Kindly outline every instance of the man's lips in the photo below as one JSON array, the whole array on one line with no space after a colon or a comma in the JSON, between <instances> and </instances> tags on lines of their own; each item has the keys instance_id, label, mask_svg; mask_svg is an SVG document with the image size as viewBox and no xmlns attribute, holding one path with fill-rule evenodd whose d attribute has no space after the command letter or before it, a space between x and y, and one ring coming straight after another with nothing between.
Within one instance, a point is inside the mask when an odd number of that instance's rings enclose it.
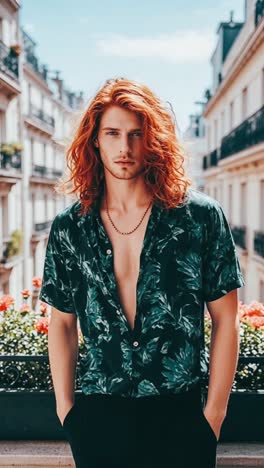
<instances>
[{"instance_id":1,"label":"man's lips","mask_svg":"<svg viewBox=\"0 0 264 468\"><path fill-rule=\"evenodd\" d=\"M116 161L117 164L134 164L134 162L132 161Z\"/></svg>"}]
</instances>

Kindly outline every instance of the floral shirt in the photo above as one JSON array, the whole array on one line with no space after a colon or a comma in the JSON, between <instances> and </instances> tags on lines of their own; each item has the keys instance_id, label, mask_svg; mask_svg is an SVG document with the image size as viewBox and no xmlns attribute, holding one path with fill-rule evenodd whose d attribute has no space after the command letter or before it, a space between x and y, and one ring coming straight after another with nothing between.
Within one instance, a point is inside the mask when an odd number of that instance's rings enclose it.
<instances>
[{"instance_id":1,"label":"floral shirt","mask_svg":"<svg viewBox=\"0 0 264 468\"><path fill-rule=\"evenodd\" d=\"M83 394L103 393L132 397L184 392L201 383L208 370L204 349L204 318L205 302L216 300L235 288L239 288L245 284L241 271L232 234L221 205L216 200L202 192L189 188L184 203L175 208L166 209L157 203L153 204L147 226L140 259L140 267L137 288L137 305L134 328L132 329L122 309L113 268L113 247L102 223L98 201L87 215L77 216L81 201L76 201L57 214L52 223L47 245L42 284L39 299L65 313L76 313L85 342L85 354L80 361L80 372L81 386Z\"/></svg>"}]
</instances>

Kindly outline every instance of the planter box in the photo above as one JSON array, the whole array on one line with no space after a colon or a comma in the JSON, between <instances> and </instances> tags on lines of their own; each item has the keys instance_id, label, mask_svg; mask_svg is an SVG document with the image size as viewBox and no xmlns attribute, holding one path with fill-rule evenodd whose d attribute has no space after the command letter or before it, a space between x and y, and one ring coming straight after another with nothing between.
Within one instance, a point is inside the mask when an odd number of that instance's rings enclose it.
<instances>
[{"instance_id":1,"label":"planter box","mask_svg":"<svg viewBox=\"0 0 264 468\"><path fill-rule=\"evenodd\" d=\"M10 391L0 390L0 412L1 416L0 435L0 440L66 440L63 429L56 414L56 405L53 391L18 391L14 390ZM239 391L231 393L229 403L228 412L222 427L220 442L256 441L264 443L264 391L253 392ZM76 400L83 397L81 391L76 391L75 396Z\"/></svg>"}]
</instances>

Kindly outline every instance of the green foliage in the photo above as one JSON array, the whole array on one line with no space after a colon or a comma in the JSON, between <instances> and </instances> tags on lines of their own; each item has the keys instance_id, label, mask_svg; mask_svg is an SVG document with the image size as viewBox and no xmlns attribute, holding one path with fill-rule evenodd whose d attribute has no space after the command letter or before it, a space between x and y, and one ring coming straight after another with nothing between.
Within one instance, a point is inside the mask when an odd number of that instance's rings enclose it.
<instances>
[{"instance_id":1,"label":"green foliage","mask_svg":"<svg viewBox=\"0 0 264 468\"><path fill-rule=\"evenodd\" d=\"M12 142L8 143L2 143L0 146L0 151L1 153L6 155L7 156L11 156L14 154L23 150L23 145L19 142Z\"/></svg>"},{"instance_id":2,"label":"green foliage","mask_svg":"<svg viewBox=\"0 0 264 468\"><path fill-rule=\"evenodd\" d=\"M6 248L3 253L4 258L9 258L15 255L18 255L22 250L22 241L23 235L21 230L19 229L15 229L11 234L11 238L9 242L7 244Z\"/></svg>"},{"instance_id":3,"label":"green foliage","mask_svg":"<svg viewBox=\"0 0 264 468\"><path fill-rule=\"evenodd\" d=\"M21 355L34 356L48 355L48 335L37 330L35 326L39 319L46 319L41 312L36 312L32 310L22 312L11 308L4 312L0 312L0 355L12 355L17 356ZM17 362L13 361L0 361L0 374L1 388L19 388L48 390L52 389L52 382L49 365L48 361L37 360L35 361L21 361ZM79 349L81 354L83 347L83 339L80 335L79 344Z\"/></svg>"}]
</instances>

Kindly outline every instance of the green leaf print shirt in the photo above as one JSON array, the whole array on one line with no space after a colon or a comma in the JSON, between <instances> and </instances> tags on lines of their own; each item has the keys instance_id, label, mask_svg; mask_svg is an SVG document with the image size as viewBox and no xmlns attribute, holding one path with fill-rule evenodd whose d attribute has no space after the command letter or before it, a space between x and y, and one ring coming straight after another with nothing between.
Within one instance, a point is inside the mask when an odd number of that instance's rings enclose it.
<instances>
[{"instance_id":1,"label":"green leaf print shirt","mask_svg":"<svg viewBox=\"0 0 264 468\"><path fill-rule=\"evenodd\" d=\"M78 216L81 201L76 201L57 214L52 223L47 245L42 284L39 299L64 312L77 314L85 343L85 354L80 361L80 375L82 392L86 394L99 393L116 394L127 397L134 397L183 392L202 382L204 376L209 371L204 356L204 306L206 301L216 300L228 292L245 284L241 271L232 235L222 207L214 198L190 187L184 202L178 207L167 210L157 202L153 204L147 226L140 259L140 268L137 286L137 307L134 328L130 326L121 306L113 268L113 248L102 223L98 201L86 216Z\"/></svg>"}]
</instances>

